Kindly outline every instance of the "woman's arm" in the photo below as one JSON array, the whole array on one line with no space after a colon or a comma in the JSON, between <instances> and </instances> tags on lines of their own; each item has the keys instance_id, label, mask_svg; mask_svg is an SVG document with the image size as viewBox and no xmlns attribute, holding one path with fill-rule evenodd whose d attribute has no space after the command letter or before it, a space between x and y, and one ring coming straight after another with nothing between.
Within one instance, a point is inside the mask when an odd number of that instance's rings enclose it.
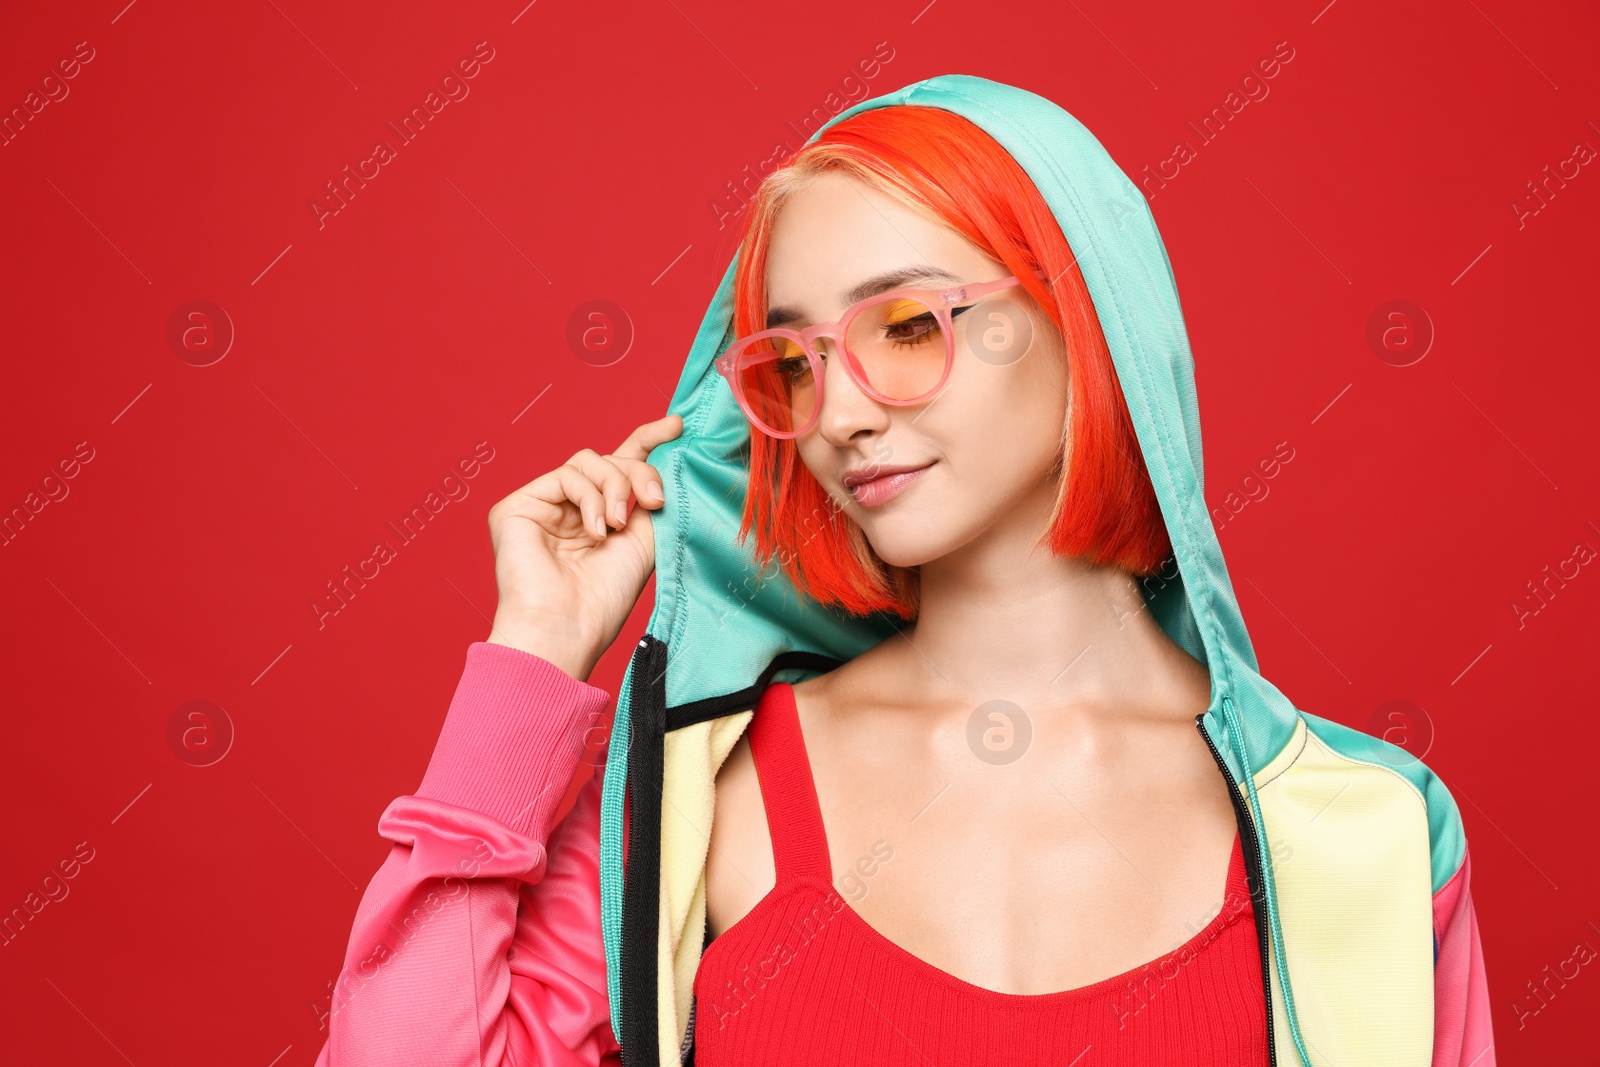
<instances>
[{"instance_id":1,"label":"woman's arm","mask_svg":"<svg viewBox=\"0 0 1600 1067\"><path fill-rule=\"evenodd\" d=\"M569 814L552 830L551 821L578 768L586 739L610 700L607 692L579 681L541 657L499 644L476 642L469 647L466 664L422 784L415 794L394 799L380 818L379 832L395 844L362 897L327 1021L329 1034L316 1067L466 1067L498 1067L502 1064L614 1067L621 1059L611 1027L599 911L598 822L601 773L584 783Z\"/></svg>"},{"instance_id":2,"label":"woman's arm","mask_svg":"<svg viewBox=\"0 0 1600 1067\"><path fill-rule=\"evenodd\" d=\"M1434 1067L1494 1067L1495 1056L1487 987L1479 931L1470 891L1470 854L1464 854L1459 870L1434 896L1434 924L1437 947L1435 966L1435 1012Z\"/></svg>"}]
</instances>

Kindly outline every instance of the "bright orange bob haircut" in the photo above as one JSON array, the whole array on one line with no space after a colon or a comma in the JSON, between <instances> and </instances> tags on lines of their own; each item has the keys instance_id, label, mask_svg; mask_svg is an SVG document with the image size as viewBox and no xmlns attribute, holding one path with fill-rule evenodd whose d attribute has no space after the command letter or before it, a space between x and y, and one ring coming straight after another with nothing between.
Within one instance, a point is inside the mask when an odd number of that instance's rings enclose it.
<instances>
[{"instance_id":1,"label":"bright orange bob haircut","mask_svg":"<svg viewBox=\"0 0 1600 1067\"><path fill-rule=\"evenodd\" d=\"M844 171L959 233L1022 280L1027 292L1061 332L1071 368L1069 402L1057 470L1060 486L1045 541L1053 553L1124 568L1139 578L1155 572L1172 554L1171 544L1091 297L1073 253L1051 210L1024 169L997 141L970 120L944 109L902 104L868 110L833 125L762 182L751 201L735 274L733 337L765 329L767 248L775 218L788 197L824 173ZM859 525L849 518L803 465L793 440L776 440L752 428L750 468L739 541L756 531L755 559L764 574L774 558L803 594L858 615L887 611L908 619L918 612L918 570L887 565L872 549ZM1048 287L1037 275L1038 269L1057 281Z\"/></svg>"}]
</instances>

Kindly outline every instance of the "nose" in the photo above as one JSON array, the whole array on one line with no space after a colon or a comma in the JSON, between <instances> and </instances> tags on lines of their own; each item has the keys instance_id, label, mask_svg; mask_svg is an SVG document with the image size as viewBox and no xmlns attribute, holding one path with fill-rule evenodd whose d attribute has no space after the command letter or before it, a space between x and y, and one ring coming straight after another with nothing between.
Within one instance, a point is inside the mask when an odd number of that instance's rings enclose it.
<instances>
[{"instance_id":1,"label":"nose","mask_svg":"<svg viewBox=\"0 0 1600 1067\"><path fill-rule=\"evenodd\" d=\"M831 445L844 446L863 434L881 434L888 429L890 418L889 407L878 402L864 392L846 367L843 356L832 339L817 339L817 352L824 358L823 397L816 428Z\"/></svg>"}]
</instances>

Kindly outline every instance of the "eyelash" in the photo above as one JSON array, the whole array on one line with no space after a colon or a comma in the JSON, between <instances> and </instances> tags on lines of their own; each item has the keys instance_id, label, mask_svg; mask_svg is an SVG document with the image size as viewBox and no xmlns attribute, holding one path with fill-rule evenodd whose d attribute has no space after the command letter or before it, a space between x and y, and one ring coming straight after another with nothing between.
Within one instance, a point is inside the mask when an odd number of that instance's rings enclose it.
<instances>
[{"instance_id":1,"label":"eyelash","mask_svg":"<svg viewBox=\"0 0 1600 1067\"><path fill-rule=\"evenodd\" d=\"M798 374L809 370L809 361L802 356L776 361L780 372L789 376L791 384L795 381ZM976 305L971 304L951 308L952 322ZM891 339L891 343L901 347L911 347L919 342L902 343ZM906 323L914 322L927 316L918 316L912 319L905 320ZM826 360L826 353L821 353L820 358ZM895 325L905 325L901 323Z\"/></svg>"}]
</instances>

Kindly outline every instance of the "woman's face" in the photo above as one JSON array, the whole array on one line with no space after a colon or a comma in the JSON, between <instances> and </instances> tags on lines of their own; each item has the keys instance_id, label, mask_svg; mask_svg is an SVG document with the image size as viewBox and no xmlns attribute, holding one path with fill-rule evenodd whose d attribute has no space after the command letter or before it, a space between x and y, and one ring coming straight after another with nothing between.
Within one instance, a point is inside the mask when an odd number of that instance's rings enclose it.
<instances>
[{"instance_id":1,"label":"woman's face","mask_svg":"<svg viewBox=\"0 0 1600 1067\"><path fill-rule=\"evenodd\" d=\"M864 393L826 347L822 404L815 425L795 440L803 462L814 477L864 533L879 556L889 564L909 568L944 556L981 538L1015 539L1029 547L1043 534L1058 490L1052 467L1059 457L1067 406L1068 374L1061 333L1022 287L1011 287L985 298L955 319L956 354L946 386L928 402L908 406L881 404ZM909 287L932 289L1004 278L1011 273L964 237L856 179L836 172L823 175L790 197L777 216L769 244L766 279L769 308L797 311L797 317L769 324L795 329L838 318L854 298L844 295L872 278L913 270L942 269L949 277L903 277L873 288L873 293ZM845 479L849 471L873 475L903 467L923 468L898 493L882 500L887 481L852 492Z\"/></svg>"}]
</instances>

